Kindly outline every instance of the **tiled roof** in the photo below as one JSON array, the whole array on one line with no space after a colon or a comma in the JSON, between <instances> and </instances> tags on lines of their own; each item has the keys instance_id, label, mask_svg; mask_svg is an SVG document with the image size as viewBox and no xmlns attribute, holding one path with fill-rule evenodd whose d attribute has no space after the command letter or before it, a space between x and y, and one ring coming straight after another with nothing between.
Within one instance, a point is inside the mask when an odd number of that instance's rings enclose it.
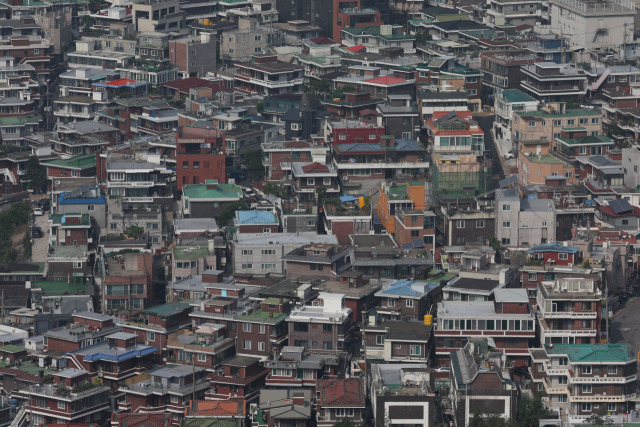
<instances>
[{"instance_id":1,"label":"tiled roof","mask_svg":"<svg viewBox=\"0 0 640 427\"><path fill-rule=\"evenodd\" d=\"M227 417L236 416L245 416L244 403L240 401L225 400L227 401L192 401L189 406L185 411L185 416L223 416Z\"/></svg>"},{"instance_id":2,"label":"tiled roof","mask_svg":"<svg viewBox=\"0 0 640 427\"><path fill-rule=\"evenodd\" d=\"M527 252L529 253L552 252L573 253L577 253L579 248L572 246L565 246L561 244L552 243L548 244L535 245Z\"/></svg>"},{"instance_id":3,"label":"tiled roof","mask_svg":"<svg viewBox=\"0 0 640 427\"><path fill-rule=\"evenodd\" d=\"M610 206L599 206L598 208L604 215L612 217L624 217L629 216L640 217L640 209L639 207L633 206L633 211L628 213L622 213L616 214Z\"/></svg>"},{"instance_id":4,"label":"tiled roof","mask_svg":"<svg viewBox=\"0 0 640 427\"><path fill-rule=\"evenodd\" d=\"M325 165L323 165L317 162L315 162L308 165L302 167L303 172L306 173L325 173L329 172L329 168Z\"/></svg>"},{"instance_id":5,"label":"tiled roof","mask_svg":"<svg viewBox=\"0 0 640 427\"><path fill-rule=\"evenodd\" d=\"M321 396L321 407L365 407L365 399L363 383L360 378L346 378L339 380L324 380L320 382Z\"/></svg>"},{"instance_id":6,"label":"tiled roof","mask_svg":"<svg viewBox=\"0 0 640 427\"><path fill-rule=\"evenodd\" d=\"M170 303L160 305L145 309L143 313L154 315L161 317L168 317L182 312L186 310L191 308L189 301L182 301L178 302Z\"/></svg>"},{"instance_id":7,"label":"tiled roof","mask_svg":"<svg viewBox=\"0 0 640 427\"><path fill-rule=\"evenodd\" d=\"M389 85L403 83L405 82L405 79L398 77L386 76L383 76L374 78L366 80L365 81L365 82L374 84Z\"/></svg>"}]
</instances>

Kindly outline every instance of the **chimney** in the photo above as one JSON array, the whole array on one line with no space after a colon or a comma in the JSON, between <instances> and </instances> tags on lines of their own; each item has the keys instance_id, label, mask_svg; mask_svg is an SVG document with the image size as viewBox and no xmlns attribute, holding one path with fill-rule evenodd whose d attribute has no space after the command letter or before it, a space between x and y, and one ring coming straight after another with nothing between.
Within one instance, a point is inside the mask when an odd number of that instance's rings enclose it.
<instances>
[{"instance_id":1,"label":"chimney","mask_svg":"<svg viewBox=\"0 0 640 427\"><path fill-rule=\"evenodd\" d=\"M292 400L294 406L304 406L304 394L300 392L295 392L294 391Z\"/></svg>"},{"instance_id":2,"label":"chimney","mask_svg":"<svg viewBox=\"0 0 640 427\"><path fill-rule=\"evenodd\" d=\"M204 271L202 274L202 282L205 283L219 283L223 281L223 272L215 270L207 270L209 271Z\"/></svg>"},{"instance_id":3,"label":"chimney","mask_svg":"<svg viewBox=\"0 0 640 427\"><path fill-rule=\"evenodd\" d=\"M206 181L206 188L209 190L216 190L218 187L218 181L214 179L212 179Z\"/></svg>"}]
</instances>

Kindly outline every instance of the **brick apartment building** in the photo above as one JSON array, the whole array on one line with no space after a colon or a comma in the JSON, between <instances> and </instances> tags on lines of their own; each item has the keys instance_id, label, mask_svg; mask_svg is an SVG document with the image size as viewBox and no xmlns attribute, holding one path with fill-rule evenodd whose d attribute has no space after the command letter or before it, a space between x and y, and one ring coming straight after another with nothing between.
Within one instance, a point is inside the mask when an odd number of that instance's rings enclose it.
<instances>
[{"instance_id":1,"label":"brick apartment building","mask_svg":"<svg viewBox=\"0 0 640 427\"><path fill-rule=\"evenodd\" d=\"M225 146L225 140L223 132L218 130L186 127L180 126L177 131L176 148L176 176L177 190L181 191L186 184L203 184L206 180L215 179L220 183L226 183L225 156L222 152Z\"/></svg>"}]
</instances>

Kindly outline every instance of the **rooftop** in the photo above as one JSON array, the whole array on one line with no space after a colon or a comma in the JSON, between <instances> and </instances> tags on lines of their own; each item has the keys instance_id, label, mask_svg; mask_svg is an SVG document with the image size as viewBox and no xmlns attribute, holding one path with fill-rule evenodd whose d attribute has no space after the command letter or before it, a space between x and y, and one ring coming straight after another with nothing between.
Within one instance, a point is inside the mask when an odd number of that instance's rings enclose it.
<instances>
[{"instance_id":1,"label":"rooftop","mask_svg":"<svg viewBox=\"0 0 640 427\"><path fill-rule=\"evenodd\" d=\"M572 363L593 363L618 362L629 363L635 361L635 356L630 345L625 343L619 344L553 344L553 346L544 346L548 355L566 355Z\"/></svg>"}]
</instances>

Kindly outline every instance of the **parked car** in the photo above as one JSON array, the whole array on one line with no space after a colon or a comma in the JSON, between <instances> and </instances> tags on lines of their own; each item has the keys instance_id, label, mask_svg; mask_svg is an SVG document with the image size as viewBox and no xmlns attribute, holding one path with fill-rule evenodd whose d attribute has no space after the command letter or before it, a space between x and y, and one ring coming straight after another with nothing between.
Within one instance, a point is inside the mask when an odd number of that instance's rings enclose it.
<instances>
[{"instance_id":1,"label":"parked car","mask_svg":"<svg viewBox=\"0 0 640 427\"><path fill-rule=\"evenodd\" d=\"M51 205L51 203L49 199L48 198L46 199L42 199L38 201L38 207L40 207L43 211L47 211L50 209Z\"/></svg>"},{"instance_id":2,"label":"parked car","mask_svg":"<svg viewBox=\"0 0 640 427\"><path fill-rule=\"evenodd\" d=\"M44 212L42 208L41 207L37 207L35 208L34 208L33 212L35 216L43 216L44 214Z\"/></svg>"},{"instance_id":3,"label":"parked car","mask_svg":"<svg viewBox=\"0 0 640 427\"><path fill-rule=\"evenodd\" d=\"M241 181L246 179L247 177L247 173L241 170L232 170L229 174L229 176L227 177L235 179L237 181Z\"/></svg>"},{"instance_id":4,"label":"parked car","mask_svg":"<svg viewBox=\"0 0 640 427\"><path fill-rule=\"evenodd\" d=\"M512 151L508 151L504 156L504 157L506 160L513 159L515 157L513 152Z\"/></svg>"},{"instance_id":5,"label":"parked car","mask_svg":"<svg viewBox=\"0 0 640 427\"><path fill-rule=\"evenodd\" d=\"M43 237L43 233L41 228L39 227L33 227L32 230L32 237L34 238L38 238Z\"/></svg>"}]
</instances>

